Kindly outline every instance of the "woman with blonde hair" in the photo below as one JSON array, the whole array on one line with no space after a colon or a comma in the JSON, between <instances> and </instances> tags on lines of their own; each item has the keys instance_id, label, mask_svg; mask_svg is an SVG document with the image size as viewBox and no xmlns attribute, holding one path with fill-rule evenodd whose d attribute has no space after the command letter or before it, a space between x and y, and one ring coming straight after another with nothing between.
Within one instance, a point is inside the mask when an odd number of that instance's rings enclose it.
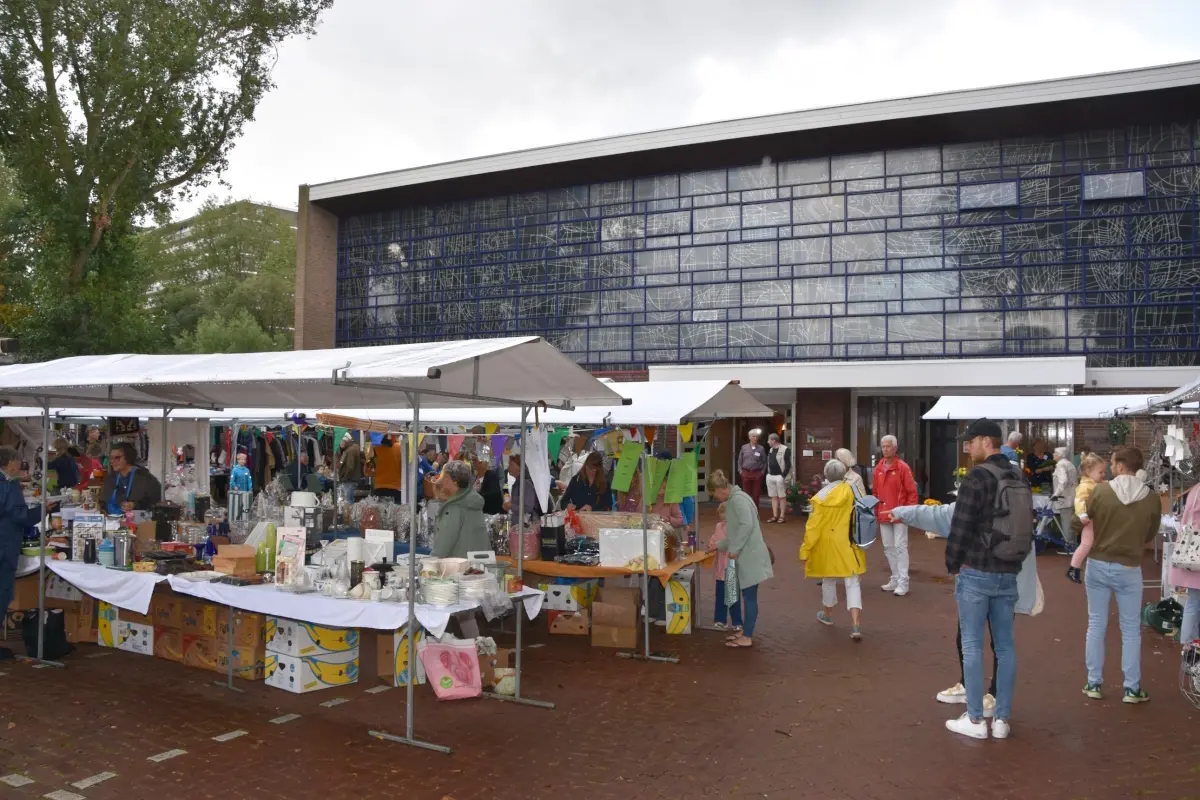
<instances>
[{"instance_id":1,"label":"woman with blonde hair","mask_svg":"<svg viewBox=\"0 0 1200 800\"><path fill-rule=\"evenodd\" d=\"M868 493L865 482L857 467L857 462L855 457L851 451L845 448L839 448L834 454L835 459L841 462L846 468L846 474L844 480L852 486L857 491L860 496L864 496Z\"/></svg>"},{"instance_id":2,"label":"woman with blonde hair","mask_svg":"<svg viewBox=\"0 0 1200 800\"><path fill-rule=\"evenodd\" d=\"M849 472L842 460L834 459L826 463L824 470L825 479L829 482L812 500L813 511L808 518L799 557L805 564L805 576L821 580L823 609L817 613L817 621L828 626L833 625L832 612L837 603L837 579L843 579L846 587L846 601L852 620L851 638L857 642L861 639L860 614L862 607L861 576L866 570L865 553L851 541L850 536L855 497L848 476Z\"/></svg>"},{"instance_id":3,"label":"woman with blonde hair","mask_svg":"<svg viewBox=\"0 0 1200 800\"><path fill-rule=\"evenodd\" d=\"M718 502L726 505L726 535L724 539L707 544L709 552L724 552L735 566L737 582L742 598L743 628L742 633L730 636L725 645L731 648L752 648L758 612L757 592L759 584L773 576L770 554L762 534L758 511L752 499L744 492L732 484L722 470L714 470L709 476L707 483L708 493Z\"/></svg>"}]
</instances>

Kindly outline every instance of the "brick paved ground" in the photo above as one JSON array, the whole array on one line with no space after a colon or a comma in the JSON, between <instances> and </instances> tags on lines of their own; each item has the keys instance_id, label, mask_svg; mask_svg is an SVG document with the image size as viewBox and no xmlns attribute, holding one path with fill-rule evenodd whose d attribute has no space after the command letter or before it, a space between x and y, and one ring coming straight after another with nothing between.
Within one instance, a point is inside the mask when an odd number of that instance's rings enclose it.
<instances>
[{"instance_id":1,"label":"brick paved ground","mask_svg":"<svg viewBox=\"0 0 1200 800\"><path fill-rule=\"evenodd\" d=\"M850 642L844 610L831 630L815 622L819 590L803 581L795 556L799 526L770 530L778 574L761 592L760 632L755 650L727 651L716 632L669 638L656 631L652 646L680 654L679 666L625 661L579 637L549 637L539 621L526 657L525 694L557 703L557 711L545 711L482 700L440 704L421 686L416 707L418 736L455 747L450 757L367 738L367 728L403 730L404 704L400 690L367 695L374 682L297 697L253 683L237 695L210 686L215 675L150 658L86 647L70 657L67 671L8 664L0 668L0 775L22 774L35 782L16 789L0 784L2 797L41 797L60 789L88 798L248 798L325 796L355 798L693 798L697 797L910 798L1200 798L1200 713L1185 703L1177 687L1178 650L1151 634L1143 642L1144 684L1154 699L1147 706L1127 707L1117 700L1119 654L1114 617L1109 637L1108 699L1096 703L1081 696L1085 604L1082 590L1061 578L1066 559L1045 555L1040 565L1047 598L1045 615L1016 621L1020 666L1011 740L967 741L944 731L943 721L962 709L935 703L933 694L956 680L952 586L942 573L942 542L913 538L914 591L904 599L881 594L883 552L872 548L865 600L863 643ZM117 776L85 790L70 785L107 770ZM187 753L156 764L147 758L175 748ZM247 734L223 743L212 738L236 730ZM351 701L328 709L319 705L340 695ZM291 712L302 716L282 725L268 721ZM374 653L364 653L364 673L373 673ZM704 585L703 603L712 603L712 584Z\"/></svg>"}]
</instances>

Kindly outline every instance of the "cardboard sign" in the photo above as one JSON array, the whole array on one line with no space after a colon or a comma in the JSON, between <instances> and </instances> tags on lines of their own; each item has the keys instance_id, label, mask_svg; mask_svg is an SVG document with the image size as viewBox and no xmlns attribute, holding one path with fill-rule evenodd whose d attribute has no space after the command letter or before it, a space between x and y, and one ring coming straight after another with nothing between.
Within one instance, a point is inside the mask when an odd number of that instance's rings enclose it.
<instances>
[{"instance_id":1,"label":"cardboard sign","mask_svg":"<svg viewBox=\"0 0 1200 800\"><path fill-rule=\"evenodd\" d=\"M140 422L138 418L114 418L108 420L110 437L116 437L134 435L140 432Z\"/></svg>"}]
</instances>

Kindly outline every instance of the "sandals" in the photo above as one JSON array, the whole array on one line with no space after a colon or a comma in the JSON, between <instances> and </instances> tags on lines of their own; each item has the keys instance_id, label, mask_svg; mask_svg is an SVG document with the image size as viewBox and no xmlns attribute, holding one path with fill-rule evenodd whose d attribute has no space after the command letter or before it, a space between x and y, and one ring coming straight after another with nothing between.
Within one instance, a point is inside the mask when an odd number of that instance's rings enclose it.
<instances>
[{"instance_id":1,"label":"sandals","mask_svg":"<svg viewBox=\"0 0 1200 800\"><path fill-rule=\"evenodd\" d=\"M735 639L731 639L725 643L725 647L733 649L750 648L753 646L752 640L748 640L740 636Z\"/></svg>"}]
</instances>

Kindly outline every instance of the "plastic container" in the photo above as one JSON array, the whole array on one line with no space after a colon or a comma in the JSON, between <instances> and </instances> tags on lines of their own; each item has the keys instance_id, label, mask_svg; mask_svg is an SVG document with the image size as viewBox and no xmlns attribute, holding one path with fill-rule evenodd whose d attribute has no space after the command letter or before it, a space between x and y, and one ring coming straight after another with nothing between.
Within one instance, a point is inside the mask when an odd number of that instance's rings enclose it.
<instances>
[{"instance_id":1,"label":"plastic container","mask_svg":"<svg viewBox=\"0 0 1200 800\"><path fill-rule=\"evenodd\" d=\"M97 560L100 565L106 567L112 567L114 564L114 545L111 540L106 539L99 543L97 550Z\"/></svg>"}]
</instances>

